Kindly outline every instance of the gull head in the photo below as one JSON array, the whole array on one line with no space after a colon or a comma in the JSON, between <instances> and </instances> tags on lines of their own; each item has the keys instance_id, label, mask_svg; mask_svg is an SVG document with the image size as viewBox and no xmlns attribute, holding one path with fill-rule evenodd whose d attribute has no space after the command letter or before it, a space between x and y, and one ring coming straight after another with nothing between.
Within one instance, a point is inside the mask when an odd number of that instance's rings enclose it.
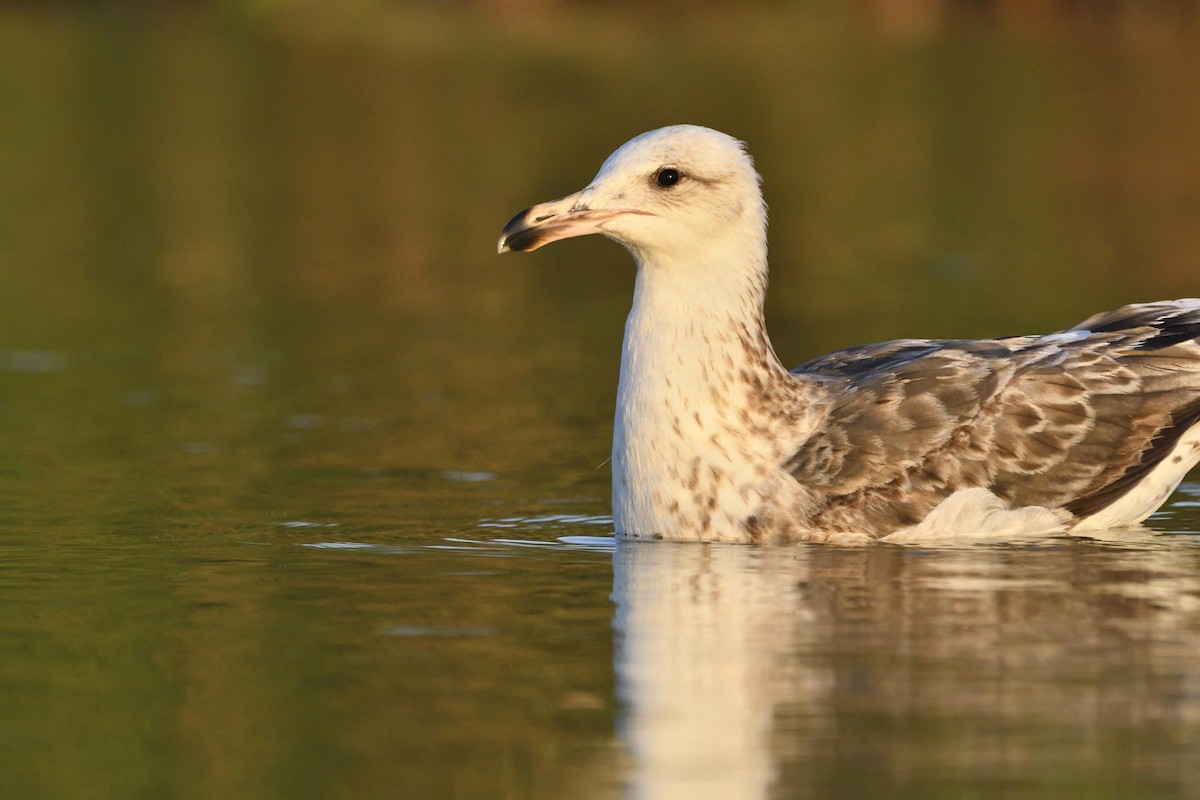
<instances>
[{"instance_id":1,"label":"gull head","mask_svg":"<svg viewBox=\"0 0 1200 800\"><path fill-rule=\"evenodd\" d=\"M741 141L712 129L691 125L677 125L646 132L623 145L606 160L593 180L583 190L553 201L536 205L517 214L506 224L499 241L498 252L531 251L556 240L588 234L599 233L624 245L642 264L648 260L684 259L725 239L744 247L746 238L765 240L766 213L760 190L760 179Z\"/></svg>"}]
</instances>

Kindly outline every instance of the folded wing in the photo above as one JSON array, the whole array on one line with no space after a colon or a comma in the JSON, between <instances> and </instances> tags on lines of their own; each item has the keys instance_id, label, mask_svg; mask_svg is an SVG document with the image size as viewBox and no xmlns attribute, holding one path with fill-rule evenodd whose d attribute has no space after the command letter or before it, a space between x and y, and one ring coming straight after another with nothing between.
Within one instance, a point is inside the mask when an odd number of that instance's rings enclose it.
<instances>
[{"instance_id":1,"label":"folded wing","mask_svg":"<svg viewBox=\"0 0 1200 800\"><path fill-rule=\"evenodd\" d=\"M826 386L836 398L826 419L788 462L787 469L815 498L808 521L815 526L882 534L919 522L948 495L959 489L983 487L1013 505L1064 509L1085 518L1118 500L1156 466L1200 417L1200 300L1130 306L1095 316L1075 328L1046 336L974 341L902 340L840 351L804 364L794 372Z\"/></svg>"}]
</instances>

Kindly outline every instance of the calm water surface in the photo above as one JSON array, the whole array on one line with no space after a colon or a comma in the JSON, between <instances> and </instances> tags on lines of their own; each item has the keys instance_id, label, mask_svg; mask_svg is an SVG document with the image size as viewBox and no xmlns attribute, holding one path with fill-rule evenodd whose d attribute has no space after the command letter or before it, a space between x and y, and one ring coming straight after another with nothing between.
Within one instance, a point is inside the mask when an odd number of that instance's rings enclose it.
<instances>
[{"instance_id":1,"label":"calm water surface","mask_svg":"<svg viewBox=\"0 0 1200 800\"><path fill-rule=\"evenodd\" d=\"M625 254L607 242L573 242L524 258L493 256L497 230L516 209L581 187L610 149L645 128L688 119L747 137L767 178L775 269L768 316L781 357L794 364L834 347L883 337L996 335L1062 327L1123 301L1200 293L1200 106L1190 39L1152 26L1020 30L978 28L895 38L858 19L802 14L691 22L667 57L654 20L519 20L401 13L314 20L295 15L43 13L0 13L0 507L0 795L7 797L569 798L938 797L1197 797L1200 779L1200 481L1188 482L1145 531L1021 546L983 544L944 549L615 545L608 515L608 453L621 327L633 276Z\"/></svg>"}]
</instances>

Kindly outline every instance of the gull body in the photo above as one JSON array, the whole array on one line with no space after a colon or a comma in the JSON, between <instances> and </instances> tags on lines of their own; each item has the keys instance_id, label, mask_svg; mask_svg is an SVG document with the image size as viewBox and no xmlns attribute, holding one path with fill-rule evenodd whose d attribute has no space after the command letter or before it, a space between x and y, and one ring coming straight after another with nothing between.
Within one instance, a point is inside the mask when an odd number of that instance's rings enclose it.
<instances>
[{"instance_id":1,"label":"gull body","mask_svg":"<svg viewBox=\"0 0 1200 800\"><path fill-rule=\"evenodd\" d=\"M741 142L709 128L679 124L640 135L614 152L583 191L517 213L502 232L498 250L530 251L561 238L599 233L624 245L638 263L634 299L625 328L612 451L614 524L620 537L715 541L918 539L975 534L1002 536L1127 526L1142 521L1163 503L1200 456L1200 298L1134 305L1097 315L1070 330L1044 335L973 341L899 340L834 352L788 372L767 338L763 314L767 277L766 211L758 175Z\"/></svg>"}]
</instances>

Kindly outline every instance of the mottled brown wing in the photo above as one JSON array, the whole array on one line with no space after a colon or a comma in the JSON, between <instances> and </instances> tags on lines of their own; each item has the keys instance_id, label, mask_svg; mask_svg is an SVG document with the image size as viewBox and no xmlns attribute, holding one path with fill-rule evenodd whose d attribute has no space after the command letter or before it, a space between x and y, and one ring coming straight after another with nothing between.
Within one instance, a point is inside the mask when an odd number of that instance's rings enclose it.
<instances>
[{"instance_id":1,"label":"mottled brown wing","mask_svg":"<svg viewBox=\"0 0 1200 800\"><path fill-rule=\"evenodd\" d=\"M1022 365L996 401L994 416L997 422L993 445L1007 457L999 458L989 489L1015 506L1063 507L1078 517L1091 515L1119 499L1167 455L1181 436L1200 419L1200 349L1193 345L1143 349L1155 335L1117 338L1116 334L1095 334L1078 345L1065 348L1060 356Z\"/></svg>"},{"instance_id":2,"label":"mottled brown wing","mask_svg":"<svg viewBox=\"0 0 1200 800\"><path fill-rule=\"evenodd\" d=\"M919 522L940 500L958 488L989 485L994 475L992 433L978 423L1015 370L1010 351L999 358L992 343L985 343L986 353L971 353L972 343L906 341L856 348L805 364L799 374L836 380L829 388L839 397L821 426L798 450L786 467L814 497L811 525L881 534Z\"/></svg>"},{"instance_id":3,"label":"mottled brown wing","mask_svg":"<svg viewBox=\"0 0 1200 800\"><path fill-rule=\"evenodd\" d=\"M809 362L796 372L823 379L838 396L823 426L795 454L787 468L814 495L811 523L841 529L883 533L916 523L952 491L983 486L1013 504L1065 508L1082 517L1118 499L1168 451L1182 433L1200 418L1200 304L1184 308L1158 303L1153 314L1134 306L1094 317L1078 328L1056 335L970 342L903 341L856 348ZM1167 310L1172 318L1158 325Z\"/></svg>"}]
</instances>

